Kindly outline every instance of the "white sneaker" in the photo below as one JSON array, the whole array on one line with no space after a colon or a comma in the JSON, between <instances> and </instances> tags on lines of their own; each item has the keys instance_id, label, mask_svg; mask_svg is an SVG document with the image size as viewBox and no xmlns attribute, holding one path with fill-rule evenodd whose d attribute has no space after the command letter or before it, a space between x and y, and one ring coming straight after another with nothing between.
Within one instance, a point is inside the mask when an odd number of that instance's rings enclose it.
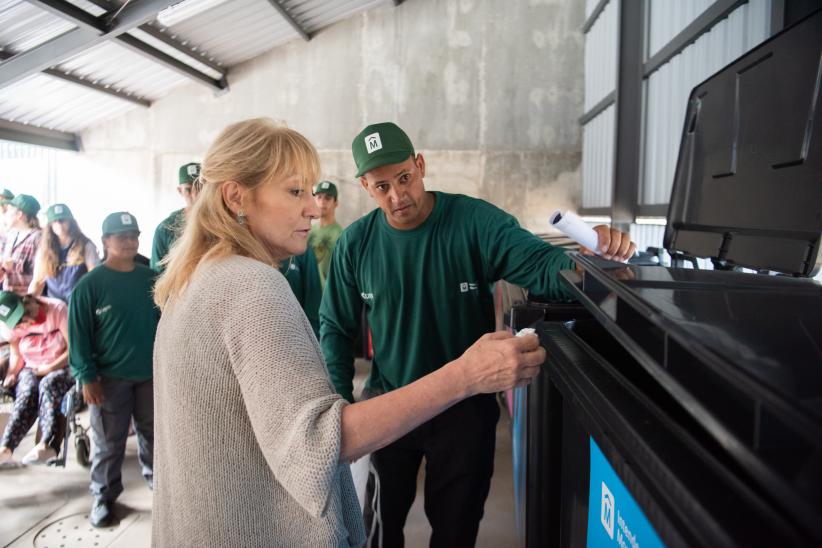
<instances>
[{"instance_id":1,"label":"white sneaker","mask_svg":"<svg viewBox=\"0 0 822 548\"><path fill-rule=\"evenodd\" d=\"M38 464L46 464L51 459L56 457L57 453L53 448L39 444L38 444L22 458L21 462L25 465Z\"/></svg>"}]
</instances>

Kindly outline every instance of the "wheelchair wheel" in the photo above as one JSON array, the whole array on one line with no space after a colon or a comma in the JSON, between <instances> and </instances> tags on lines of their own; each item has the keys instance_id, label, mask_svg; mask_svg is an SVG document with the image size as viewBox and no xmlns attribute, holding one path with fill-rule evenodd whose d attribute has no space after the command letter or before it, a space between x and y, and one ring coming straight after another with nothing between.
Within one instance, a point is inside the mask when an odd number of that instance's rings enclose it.
<instances>
[{"instance_id":1,"label":"wheelchair wheel","mask_svg":"<svg viewBox=\"0 0 822 548\"><path fill-rule=\"evenodd\" d=\"M90 466L90 447L88 437L84 435L77 435L75 438L75 447L77 460L80 465L87 468Z\"/></svg>"}]
</instances>

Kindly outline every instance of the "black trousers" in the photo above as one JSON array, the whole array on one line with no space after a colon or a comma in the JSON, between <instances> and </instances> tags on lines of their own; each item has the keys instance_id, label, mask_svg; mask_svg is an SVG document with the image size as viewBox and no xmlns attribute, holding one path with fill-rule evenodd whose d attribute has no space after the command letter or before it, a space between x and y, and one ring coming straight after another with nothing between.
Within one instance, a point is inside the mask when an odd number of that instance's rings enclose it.
<instances>
[{"instance_id":1,"label":"black trousers","mask_svg":"<svg viewBox=\"0 0 822 548\"><path fill-rule=\"evenodd\" d=\"M380 509L383 528L383 546L387 548L404 547L403 527L416 495L417 478L421 460L425 457L424 509L432 529L430 547L462 548L474 546L489 490L493 467L496 427L500 412L494 395L480 395L462 401L398 440L373 454L372 460L379 475L380 487Z\"/></svg>"}]
</instances>

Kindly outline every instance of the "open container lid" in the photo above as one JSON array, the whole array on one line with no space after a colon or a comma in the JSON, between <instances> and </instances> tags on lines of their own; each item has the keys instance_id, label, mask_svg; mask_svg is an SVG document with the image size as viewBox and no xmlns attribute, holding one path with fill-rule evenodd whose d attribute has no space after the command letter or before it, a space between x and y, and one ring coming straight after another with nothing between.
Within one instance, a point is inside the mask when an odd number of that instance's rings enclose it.
<instances>
[{"instance_id":1,"label":"open container lid","mask_svg":"<svg viewBox=\"0 0 822 548\"><path fill-rule=\"evenodd\" d=\"M693 89L689 99L670 202L664 244L669 252L722 260L729 264L802 276L810 275L815 265L822 232L822 57L822 9L818 11L760 45Z\"/></svg>"}]
</instances>

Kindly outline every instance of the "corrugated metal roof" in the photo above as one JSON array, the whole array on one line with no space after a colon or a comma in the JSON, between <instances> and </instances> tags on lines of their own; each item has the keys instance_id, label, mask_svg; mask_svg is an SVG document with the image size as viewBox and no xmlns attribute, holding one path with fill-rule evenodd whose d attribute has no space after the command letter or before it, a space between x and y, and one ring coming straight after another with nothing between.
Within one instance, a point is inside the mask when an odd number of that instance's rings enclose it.
<instances>
[{"instance_id":1,"label":"corrugated metal roof","mask_svg":"<svg viewBox=\"0 0 822 548\"><path fill-rule=\"evenodd\" d=\"M82 74L85 78L94 82L110 85L116 89L127 89L139 96L153 101L163 97L170 89L188 82L186 78L169 69L133 52L116 42L105 42L59 65L59 69L76 74Z\"/></svg>"},{"instance_id":2,"label":"corrugated metal roof","mask_svg":"<svg viewBox=\"0 0 822 548\"><path fill-rule=\"evenodd\" d=\"M7 120L45 128L71 132L78 132L110 117L125 113L135 108L133 104L86 89L39 73L7 88L0 89L0 118Z\"/></svg>"},{"instance_id":3,"label":"corrugated metal roof","mask_svg":"<svg viewBox=\"0 0 822 548\"><path fill-rule=\"evenodd\" d=\"M74 25L48 13L22 0L2 0L0 4L0 47L5 50L14 53L28 50L68 31L73 29Z\"/></svg>"},{"instance_id":4,"label":"corrugated metal roof","mask_svg":"<svg viewBox=\"0 0 822 548\"><path fill-rule=\"evenodd\" d=\"M188 0L191 9L196 10L199 1L206 9L166 28L156 21L150 26L189 48L188 54L139 29L132 29L128 34L217 81L222 77L220 67L229 68L300 37L299 33L281 16L268 0L227 0L214 4L215 0ZM0 86L0 118L60 131L77 132L140 106L45 74L38 74L5 87ZM178 85L193 81L178 72L136 53L116 40L111 40L61 62L55 68L72 76L151 101L162 98ZM22 0L0 0L0 49L12 54L24 52L73 29L75 25ZM310 34L352 15L380 4L385 0L286 0L279 2L302 28ZM74 5L97 17L120 4L104 0L68 0Z\"/></svg>"}]
</instances>

